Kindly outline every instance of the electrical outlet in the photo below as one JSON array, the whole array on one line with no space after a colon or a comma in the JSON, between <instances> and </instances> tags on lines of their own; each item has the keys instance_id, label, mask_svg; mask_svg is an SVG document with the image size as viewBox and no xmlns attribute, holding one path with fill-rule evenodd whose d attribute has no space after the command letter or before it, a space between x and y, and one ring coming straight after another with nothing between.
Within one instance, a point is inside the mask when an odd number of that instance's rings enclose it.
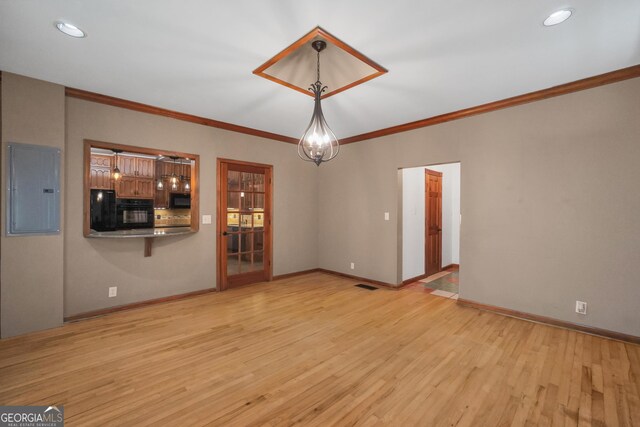
<instances>
[{"instance_id":1,"label":"electrical outlet","mask_svg":"<svg viewBox=\"0 0 640 427\"><path fill-rule=\"evenodd\" d=\"M352 262L350 264L350 269L353 270L355 269L355 264L356 263Z\"/></svg>"},{"instance_id":2,"label":"electrical outlet","mask_svg":"<svg viewBox=\"0 0 640 427\"><path fill-rule=\"evenodd\" d=\"M576 313L584 315L588 314L587 313L587 303L582 301L576 301Z\"/></svg>"},{"instance_id":3,"label":"electrical outlet","mask_svg":"<svg viewBox=\"0 0 640 427\"><path fill-rule=\"evenodd\" d=\"M118 296L117 295L117 287L109 287L108 293L108 297L110 298Z\"/></svg>"},{"instance_id":4,"label":"electrical outlet","mask_svg":"<svg viewBox=\"0 0 640 427\"><path fill-rule=\"evenodd\" d=\"M389 212L385 212L384 215L384 217L385 221L389 221L390 217Z\"/></svg>"}]
</instances>

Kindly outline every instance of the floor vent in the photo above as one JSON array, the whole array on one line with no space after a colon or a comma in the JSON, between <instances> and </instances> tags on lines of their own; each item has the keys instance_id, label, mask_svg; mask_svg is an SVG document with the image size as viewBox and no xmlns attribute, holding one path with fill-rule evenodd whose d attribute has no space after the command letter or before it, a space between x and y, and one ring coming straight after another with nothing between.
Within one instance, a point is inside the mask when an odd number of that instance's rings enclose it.
<instances>
[{"instance_id":1,"label":"floor vent","mask_svg":"<svg viewBox=\"0 0 640 427\"><path fill-rule=\"evenodd\" d=\"M369 290L373 291L379 289L375 287L370 285L362 284L357 284L354 286Z\"/></svg>"}]
</instances>

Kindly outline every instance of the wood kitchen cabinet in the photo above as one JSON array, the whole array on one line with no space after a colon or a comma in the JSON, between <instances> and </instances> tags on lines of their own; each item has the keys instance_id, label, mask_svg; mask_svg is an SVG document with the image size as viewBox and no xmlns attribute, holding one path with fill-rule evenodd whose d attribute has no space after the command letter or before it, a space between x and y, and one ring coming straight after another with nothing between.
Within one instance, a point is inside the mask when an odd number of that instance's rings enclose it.
<instances>
[{"instance_id":1,"label":"wood kitchen cabinet","mask_svg":"<svg viewBox=\"0 0 640 427\"><path fill-rule=\"evenodd\" d=\"M156 208L168 208L169 206L169 193L165 186L163 189L155 189L154 206Z\"/></svg>"},{"instance_id":2,"label":"wood kitchen cabinet","mask_svg":"<svg viewBox=\"0 0 640 427\"><path fill-rule=\"evenodd\" d=\"M137 198L149 198L153 199L155 196L155 181L152 179L142 179L138 178L136 184Z\"/></svg>"},{"instance_id":3,"label":"wood kitchen cabinet","mask_svg":"<svg viewBox=\"0 0 640 427\"><path fill-rule=\"evenodd\" d=\"M154 159L131 156L119 156L117 164L122 176L116 185L116 194L117 198L124 198L153 199L155 196L155 182L154 180L156 163Z\"/></svg>"},{"instance_id":4,"label":"wood kitchen cabinet","mask_svg":"<svg viewBox=\"0 0 640 427\"><path fill-rule=\"evenodd\" d=\"M173 161L157 161L155 165L155 172L154 189L155 193L154 202L154 207L159 208L169 208L170 193L189 193L191 188L185 189L185 183L191 180L191 165L184 163L183 164L177 163L174 164ZM177 190L172 190L170 178L174 174L180 179ZM158 181L162 181L163 188L158 190L157 185Z\"/></svg>"},{"instance_id":5,"label":"wood kitchen cabinet","mask_svg":"<svg viewBox=\"0 0 640 427\"><path fill-rule=\"evenodd\" d=\"M116 192L117 198L136 198L136 178L131 177L127 176L123 176L117 181L116 188Z\"/></svg>"},{"instance_id":6,"label":"wood kitchen cabinet","mask_svg":"<svg viewBox=\"0 0 640 427\"><path fill-rule=\"evenodd\" d=\"M187 164L182 164L184 165L177 165L177 167L178 171L176 172L178 175L183 177L183 180L187 180L190 179L191 175L191 166Z\"/></svg>"},{"instance_id":7,"label":"wood kitchen cabinet","mask_svg":"<svg viewBox=\"0 0 640 427\"><path fill-rule=\"evenodd\" d=\"M127 156L118 156L118 167L123 177L124 176L153 179L155 175L155 159Z\"/></svg>"},{"instance_id":8,"label":"wood kitchen cabinet","mask_svg":"<svg viewBox=\"0 0 640 427\"><path fill-rule=\"evenodd\" d=\"M165 161L159 161L155 164L157 164L156 173L157 176L167 176L171 175L174 170L174 166L173 163Z\"/></svg>"},{"instance_id":9,"label":"wood kitchen cabinet","mask_svg":"<svg viewBox=\"0 0 640 427\"><path fill-rule=\"evenodd\" d=\"M112 163L113 157L108 155L95 154L91 154L90 165L92 167L97 167L106 168L110 169L112 167Z\"/></svg>"},{"instance_id":10,"label":"wood kitchen cabinet","mask_svg":"<svg viewBox=\"0 0 640 427\"><path fill-rule=\"evenodd\" d=\"M155 175L155 160L146 158L136 158L136 175L140 178L148 178L153 179Z\"/></svg>"},{"instance_id":11,"label":"wood kitchen cabinet","mask_svg":"<svg viewBox=\"0 0 640 427\"><path fill-rule=\"evenodd\" d=\"M165 177L167 178L173 174L179 177L190 178L191 174L191 166L185 163L181 164L179 162L175 163L171 161L156 161L156 177Z\"/></svg>"},{"instance_id":12,"label":"wood kitchen cabinet","mask_svg":"<svg viewBox=\"0 0 640 427\"><path fill-rule=\"evenodd\" d=\"M169 168L170 164L166 162L161 161L157 161L155 167L157 180L153 181L156 183L154 201L154 208L168 208L169 199L167 186L168 184L168 179L164 176L170 175L171 171ZM158 189L157 186L158 181L161 181L163 185L163 189Z\"/></svg>"},{"instance_id":13,"label":"wood kitchen cabinet","mask_svg":"<svg viewBox=\"0 0 640 427\"><path fill-rule=\"evenodd\" d=\"M117 160L117 165L120 172L123 177L130 176L135 176L136 168L136 158L134 157L124 156L120 155Z\"/></svg>"},{"instance_id":14,"label":"wood kitchen cabinet","mask_svg":"<svg viewBox=\"0 0 640 427\"><path fill-rule=\"evenodd\" d=\"M123 176L118 182L116 186L116 194L117 198L153 199L155 195L154 181L150 179L143 179L132 177Z\"/></svg>"},{"instance_id":15,"label":"wood kitchen cabinet","mask_svg":"<svg viewBox=\"0 0 640 427\"><path fill-rule=\"evenodd\" d=\"M112 163L113 157L105 155L92 154L90 160L90 189L99 189L108 190L113 189L112 170Z\"/></svg>"}]
</instances>

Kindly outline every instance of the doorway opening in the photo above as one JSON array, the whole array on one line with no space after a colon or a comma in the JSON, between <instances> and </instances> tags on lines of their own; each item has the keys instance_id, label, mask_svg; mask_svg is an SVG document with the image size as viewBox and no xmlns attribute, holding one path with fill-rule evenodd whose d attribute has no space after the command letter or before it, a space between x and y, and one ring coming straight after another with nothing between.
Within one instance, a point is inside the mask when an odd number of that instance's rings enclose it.
<instances>
[{"instance_id":1,"label":"doorway opening","mask_svg":"<svg viewBox=\"0 0 640 427\"><path fill-rule=\"evenodd\" d=\"M266 165L218 158L218 170L217 251L218 255L217 270L217 286L220 291L231 287L272 280L272 165Z\"/></svg>"},{"instance_id":2,"label":"doorway opening","mask_svg":"<svg viewBox=\"0 0 640 427\"><path fill-rule=\"evenodd\" d=\"M401 253L402 263L402 283L410 288L448 298L457 299L459 292L460 242L461 213L460 208L460 176L461 166L459 162L400 169L402 187L402 213L401 217L402 243Z\"/></svg>"}]
</instances>

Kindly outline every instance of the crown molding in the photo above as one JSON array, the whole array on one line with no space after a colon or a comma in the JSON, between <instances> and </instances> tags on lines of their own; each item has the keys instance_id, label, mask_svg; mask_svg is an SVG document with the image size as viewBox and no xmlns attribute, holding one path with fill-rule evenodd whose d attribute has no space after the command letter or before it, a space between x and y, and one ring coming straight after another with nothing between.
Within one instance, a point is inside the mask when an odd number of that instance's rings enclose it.
<instances>
[{"instance_id":1,"label":"crown molding","mask_svg":"<svg viewBox=\"0 0 640 427\"><path fill-rule=\"evenodd\" d=\"M416 129L502 109L567 94L629 79L640 77L640 65L636 65L603 74L548 88L468 108L403 124L345 138L340 140L340 144L344 145Z\"/></svg>"},{"instance_id":2,"label":"crown molding","mask_svg":"<svg viewBox=\"0 0 640 427\"><path fill-rule=\"evenodd\" d=\"M597 87L630 79L640 77L640 64L598 75L541 90L456 111L378 130L341 139L339 144L344 145L417 129L494 111ZM300 139L287 136L188 114L82 90L66 87L66 96L109 105L162 116L245 134L288 143L297 144Z\"/></svg>"},{"instance_id":3,"label":"crown molding","mask_svg":"<svg viewBox=\"0 0 640 427\"><path fill-rule=\"evenodd\" d=\"M66 87L65 92L66 96L123 108L136 111L168 117L180 120L212 127L273 140L294 144L298 144L298 139L282 135L242 126L216 120L170 110L100 94L73 88Z\"/></svg>"}]
</instances>

